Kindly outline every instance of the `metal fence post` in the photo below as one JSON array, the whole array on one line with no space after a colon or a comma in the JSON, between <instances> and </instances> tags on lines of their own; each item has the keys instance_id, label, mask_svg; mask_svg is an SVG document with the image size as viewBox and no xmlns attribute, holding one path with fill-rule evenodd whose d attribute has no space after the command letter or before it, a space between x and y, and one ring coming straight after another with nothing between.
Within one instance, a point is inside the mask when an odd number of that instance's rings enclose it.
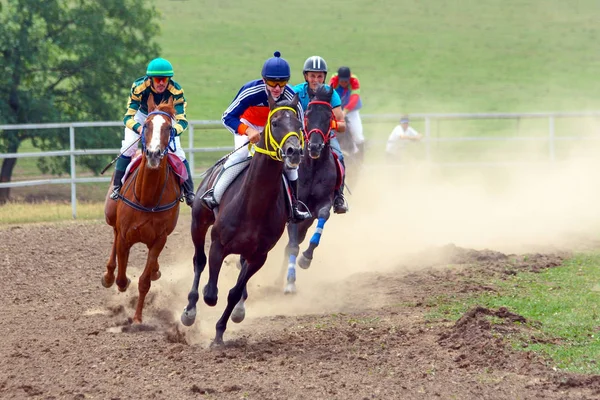
<instances>
[{"instance_id":1,"label":"metal fence post","mask_svg":"<svg viewBox=\"0 0 600 400\"><path fill-rule=\"evenodd\" d=\"M192 124L189 124L188 129L188 149L189 147L188 156L188 162L192 176L193 178L194 172L194 154L193 150L194 146L194 128Z\"/></svg>"},{"instance_id":2,"label":"metal fence post","mask_svg":"<svg viewBox=\"0 0 600 400\"><path fill-rule=\"evenodd\" d=\"M431 138L430 129L430 119L429 117L425 117L425 136L426 154L426 158L427 162L431 162L431 147L430 136Z\"/></svg>"},{"instance_id":3,"label":"metal fence post","mask_svg":"<svg viewBox=\"0 0 600 400\"><path fill-rule=\"evenodd\" d=\"M555 120L554 115L550 115L549 118L549 127L548 125L549 133L549 153L550 161L553 162L555 161Z\"/></svg>"},{"instance_id":4,"label":"metal fence post","mask_svg":"<svg viewBox=\"0 0 600 400\"><path fill-rule=\"evenodd\" d=\"M74 155L75 147L75 130L73 125L69 126L70 144L70 152L71 150L70 159L71 186L71 193L72 215L73 219L76 219L76 185L75 180L76 176L76 172L75 153Z\"/></svg>"}]
</instances>

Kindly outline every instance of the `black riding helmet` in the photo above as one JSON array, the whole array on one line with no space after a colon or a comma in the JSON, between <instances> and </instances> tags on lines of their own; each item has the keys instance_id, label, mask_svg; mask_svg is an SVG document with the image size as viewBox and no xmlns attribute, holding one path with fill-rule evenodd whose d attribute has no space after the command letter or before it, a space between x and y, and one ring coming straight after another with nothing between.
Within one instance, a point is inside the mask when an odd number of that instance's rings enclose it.
<instances>
[{"instance_id":1,"label":"black riding helmet","mask_svg":"<svg viewBox=\"0 0 600 400\"><path fill-rule=\"evenodd\" d=\"M343 66L338 69L338 78L341 80L349 80L351 77L351 71L349 67Z\"/></svg>"}]
</instances>

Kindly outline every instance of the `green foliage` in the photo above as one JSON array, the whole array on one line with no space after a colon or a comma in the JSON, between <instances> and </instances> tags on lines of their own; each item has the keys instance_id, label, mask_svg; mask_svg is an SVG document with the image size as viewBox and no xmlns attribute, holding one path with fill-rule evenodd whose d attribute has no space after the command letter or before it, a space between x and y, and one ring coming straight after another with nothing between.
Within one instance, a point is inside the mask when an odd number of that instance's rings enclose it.
<instances>
[{"instance_id":1,"label":"green foliage","mask_svg":"<svg viewBox=\"0 0 600 400\"><path fill-rule=\"evenodd\" d=\"M70 1L52 0L5 0L0 15L0 74L6 78L0 88L0 124L57 122L66 121L100 121L121 119L125 111L127 91L135 78L142 75L149 60L158 55L158 47L154 38L159 32L155 9L142 0L74 0ZM42 150L64 149L69 147L69 133L67 129L3 132L0 138L0 152L16 152L21 142L30 138L32 145ZM121 129L97 129L84 135L77 135L77 148L115 147L122 133ZM69 171L64 158L53 158L39 163L43 170L55 172ZM97 172L105 162L90 157L77 160ZM7 177L3 167L3 179Z\"/></svg>"}]
</instances>

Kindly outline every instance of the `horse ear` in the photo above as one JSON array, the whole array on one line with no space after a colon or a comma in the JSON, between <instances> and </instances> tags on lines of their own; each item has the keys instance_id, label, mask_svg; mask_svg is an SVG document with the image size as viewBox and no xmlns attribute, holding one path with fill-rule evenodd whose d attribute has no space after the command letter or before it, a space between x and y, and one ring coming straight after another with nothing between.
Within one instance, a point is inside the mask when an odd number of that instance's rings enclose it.
<instances>
[{"instance_id":1,"label":"horse ear","mask_svg":"<svg viewBox=\"0 0 600 400\"><path fill-rule=\"evenodd\" d=\"M267 90L268 96L268 102L270 110L273 110L275 108L276 104L276 102L272 96L270 92L270 91Z\"/></svg>"},{"instance_id":2,"label":"horse ear","mask_svg":"<svg viewBox=\"0 0 600 400\"><path fill-rule=\"evenodd\" d=\"M173 97L171 96L170 96L167 101L168 106L172 108L174 103Z\"/></svg>"},{"instance_id":3,"label":"horse ear","mask_svg":"<svg viewBox=\"0 0 600 400\"><path fill-rule=\"evenodd\" d=\"M328 95L331 97L333 93L333 89L334 90L332 86L329 86Z\"/></svg>"},{"instance_id":4,"label":"horse ear","mask_svg":"<svg viewBox=\"0 0 600 400\"><path fill-rule=\"evenodd\" d=\"M291 103L291 107L296 109L298 105L299 101L299 98L298 93L295 93Z\"/></svg>"},{"instance_id":5,"label":"horse ear","mask_svg":"<svg viewBox=\"0 0 600 400\"><path fill-rule=\"evenodd\" d=\"M154 102L154 97L152 93L150 93L150 94L147 101L148 112L152 112L156 107L155 100Z\"/></svg>"}]
</instances>

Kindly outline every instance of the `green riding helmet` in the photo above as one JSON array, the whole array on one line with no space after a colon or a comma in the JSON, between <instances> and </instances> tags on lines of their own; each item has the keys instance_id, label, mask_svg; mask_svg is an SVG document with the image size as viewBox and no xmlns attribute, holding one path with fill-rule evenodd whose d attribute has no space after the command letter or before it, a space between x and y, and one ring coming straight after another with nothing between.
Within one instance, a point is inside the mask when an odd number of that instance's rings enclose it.
<instances>
[{"instance_id":1,"label":"green riding helmet","mask_svg":"<svg viewBox=\"0 0 600 400\"><path fill-rule=\"evenodd\" d=\"M172 77L174 74L173 68L170 62L163 58L156 58L151 60L147 68L146 75L150 77L158 76L163 77Z\"/></svg>"}]
</instances>

